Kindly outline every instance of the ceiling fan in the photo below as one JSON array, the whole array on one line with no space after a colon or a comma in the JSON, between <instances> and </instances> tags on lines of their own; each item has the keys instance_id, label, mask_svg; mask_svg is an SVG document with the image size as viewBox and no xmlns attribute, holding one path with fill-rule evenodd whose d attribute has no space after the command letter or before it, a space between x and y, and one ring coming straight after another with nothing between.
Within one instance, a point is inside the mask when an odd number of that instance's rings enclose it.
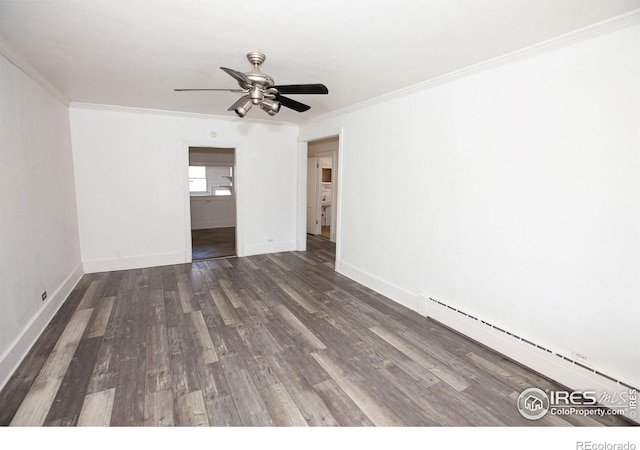
<instances>
[{"instance_id":1,"label":"ceiling fan","mask_svg":"<svg viewBox=\"0 0 640 450\"><path fill-rule=\"evenodd\" d=\"M249 52L246 57L253 66L251 71L244 73L224 67L220 68L234 78L238 83L241 89L174 89L174 91L226 91L242 93L246 94L229 107L228 111L234 111L240 117L244 117L253 105L257 105L271 116L277 114L282 106L301 112L309 110L310 106L284 96L282 94L328 94L328 88L322 84L310 84L276 85L272 77L260 71L260 66L266 59L265 54L258 52Z\"/></svg>"}]
</instances>

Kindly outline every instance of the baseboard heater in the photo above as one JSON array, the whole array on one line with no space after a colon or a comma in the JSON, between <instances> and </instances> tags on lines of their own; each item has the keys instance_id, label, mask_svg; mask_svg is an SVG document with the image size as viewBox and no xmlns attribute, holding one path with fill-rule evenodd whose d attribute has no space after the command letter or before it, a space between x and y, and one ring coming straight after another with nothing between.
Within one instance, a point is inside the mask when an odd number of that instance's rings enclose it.
<instances>
[{"instance_id":1,"label":"baseboard heater","mask_svg":"<svg viewBox=\"0 0 640 450\"><path fill-rule=\"evenodd\" d=\"M418 312L494 350L569 389L580 391L594 391L604 393L619 392L623 390L638 392L638 388L631 385L610 375L597 370L558 352L532 341L441 301L424 294L418 294ZM624 417L639 424L636 408L625 412ZM613 405L601 404L607 408Z\"/></svg>"}]
</instances>

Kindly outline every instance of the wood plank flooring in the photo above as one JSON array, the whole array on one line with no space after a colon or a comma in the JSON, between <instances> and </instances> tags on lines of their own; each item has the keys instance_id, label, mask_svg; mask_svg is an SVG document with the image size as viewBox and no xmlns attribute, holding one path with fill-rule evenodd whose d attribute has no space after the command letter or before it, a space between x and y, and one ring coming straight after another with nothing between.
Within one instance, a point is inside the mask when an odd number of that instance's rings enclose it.
<instances>
[{"instance_id":1,"label":"wood plank flooring","mask_svg":"<svg viewBox=\"0 0 640 450\"><path fill-rule=\"evenodd\" d=\"M236 254L236 227L226 227L222 228L192 230L192 256L193 260L200 260L224 257L233 256Z\"/></svg>"},{"instance_id":2,"label":"wood plank flooring","mask_svg":"<svg viewBox=\"0 0 640 450\"><path fill-rule=\"evenodd\" d=\"M29 426L456 426L625 425L621 418L547 417L537 421L523 419L514 406L518 394L526 387L560 389L550 381L334 272L335 245L325 239L309 237L308 251L204 261L189 264L85 275L0 395L0 425Z\"/></svg>"}]
</instances>

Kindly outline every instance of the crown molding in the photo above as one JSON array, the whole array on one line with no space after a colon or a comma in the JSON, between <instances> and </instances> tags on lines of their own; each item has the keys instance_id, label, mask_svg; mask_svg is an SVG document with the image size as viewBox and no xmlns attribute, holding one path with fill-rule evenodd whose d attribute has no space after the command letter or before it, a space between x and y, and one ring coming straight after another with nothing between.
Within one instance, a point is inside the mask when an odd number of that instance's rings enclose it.
<instances>
[{"instance_id":1,"label":"crown molding","mask_svg":"<svg viewBox=\"0 0 640 450\"><path fill-rule=\"evenodd\" d=\"M260 123L274 125L302 126L353 112L395 98L412 94L490 69L583 41L640 23L640 8L628 13L614 17L518 50L422 82L417 84L321 115L309 119L300 123L281 121L244 118L244 122ZM107 105L72 102L70 98L52 84L32 66L23 59L8 43L0 38L0 53L44 89L65 105L86 108L125 111L149 114L155 114L197 118L214 118L218 120L237 121L237 118L201 113L196 113Z\"/></svg>"},{"instance_id":2,"label":"crown molding","mask_svg":"<svg viewBox=\"0 0 640 450\"><path fill-rule=\"evenodd\" d=\"M640 24L640 8L632 11L555 37L527 47L433 78L408 87L404 88L352 105L324 114L315 117L301 123L300 126L311 124L354 112L370 106L385 102L400 97L411 95L481 72L541 54L600 36L631 26Z\"/></svg>"},{"instance_id":3,"label":"crown molding","mask_svg":"<svg viewBox=\"0 0 640 450\"><path fill-rule=\"evenodd\" d=\"M37 83L50 94L67 106L69 106L71 102L68 96L63 93L53 85L41 74L32 66L23 59L11 46L1 39L0 40L0 54Z\"/></svg>"},{"instance_id":4,"label":"crown molding","mask_svg":"<svg viewBox=\"0 0 640 450\"><path fill-rule=\"evenodd\" d=\"M239 123L250 123L270 125L298 126L290 122L271 120L266 120L250 118L241 118L203 113L198 113L168 110L134 107L114 105L77 102L71 102L69 106L70 108L120 112L125 112L139 114L177 117L201 119L216 120Z\"/></svg>"}]
</instances>

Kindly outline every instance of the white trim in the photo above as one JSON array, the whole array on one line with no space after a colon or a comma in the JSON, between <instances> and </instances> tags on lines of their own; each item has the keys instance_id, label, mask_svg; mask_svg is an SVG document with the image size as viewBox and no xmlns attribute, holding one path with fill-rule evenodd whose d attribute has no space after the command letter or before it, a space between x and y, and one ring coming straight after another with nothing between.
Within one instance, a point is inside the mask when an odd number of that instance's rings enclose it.
<instances>
[{"instance_id":1,"label":"white trim","mask_svg":"<svg viewBox=\"0 0 640 450\"><path fill-rule=\"evenodd\" d=\"M336 207L334 213L335 215L334 228L331 233L334 234L336 246L336 261L341 260L341 245L342 241L340 233L342 226L341 222L342 216L343 194L343 160L345 152L344 149L344 128L340 127L337 134L338 138L338 148L337 157L335 163L336 165L337 177L335 177L334 192L332 201Z\"/></svg>"},{"instance_id":2,"label":"white trim","mask_svg":"<svg viewBox=\"0 0 640 450\"><path fill-rule=\"evenodd\" d=\"M225 220L218 220L195 222L191 222L191 231L198 230L208 229L223 228L235 227L236 225L235 220L231 219Z\"/></svg>"},{"instance_id":3,"label":"white trim","mask_svg":"<svg viewBox=\"0 0 640 450\"><path fill-rule=\"evenodd\" d=\"M54 316L64 303L84 274L82 269L82 265L78 265L69 275L55 291L51 293L46 302L44 302L40 310L27 324L20 335L9 345L8 349L0 358L0 390L4 387L11 377L16 371L21 363Z\"/></svg>"},{"instance_id":4,"label":"white trim","mask_svg":"<svg viewBox=\"0 0 640 450\"><path fill-rule=\"evenodd\" d=\"M297 251L306 251L306 223L307 163L309 155L308 148L308 143L313 141L331 138L338 137L338 142L337 157L332 158L335 165L334 171L337 171L332 197L332 202L336 207L332 220L332 232L333 240L336 244L336 263L339 259L340 251L340 241L339 232L341 224L340 216L341 212L342 194L342 170L344 134L344 127L338 127L337 129L331 128L303 136L298 136L298 149L297 220L297 231L296 235L297 243Z\"/></svg>"},{"instance_id":5,"label":"white trim","mask_svg":"<svg viewBox=\"0 0 640 450\"><path fill-rule=\"evenodd\" d=\"M306 208L307 178L308 141L298 141L297 158L297 200L296 235L296 251L306 251L307 247L306 224L307 226Z\"/></svg>"},{"instance_id":6,"label":"white trim","mask_svg":"<svg viewBox=\"0 0 640 450\"><path fill-rule=\"evenodd\" d=\"M151 115L168 116L185 118L204 119L212 119L239 123L239 121L245 122L266 124L270 125L277 125L298 126L296 123L283 121L263 119L245 118L232 117L213 114L186 112L182 111L166 110L139 107L121 106L117 105L99 104L79 102L71 102L69 106L74 108L83 109L88 109L119 112L126 112L138 114Z\"/></svg>"},{"instance_id":7,"label":"white trim","mask_svg":"<svg viewBox=\"0 0 640 450\"><path fill-rule=\"evenodd\" d=\"M336 271L349 278L383 295L412 310L417 311L418 307L417 299L415 294L403 288L388 282L380 278L343 261L337 259L336 264Z\"/></svg>"},{"instance_id":8,"label":"white trim","mask_svg":"<svg viewBox=\"0 0 640 450\"><path fill-rule=\"evenodd\" d=\"M262 244L254 244L244 245L242 249L242 254L237 256L248 256L264 254L284 252L292 251L296 251L297 243L296 241L283 241L281 242L277 242Z\"/></svg>"},{"instance_id":9,"label":"white trim","mask_svg":"<svg viewBox=\"0 0 640 450\"><path fill-rule=\"evenodd\" d=\"M183 156L183 207L184 219L183 219L185 246L185 263L192 263L192 236L191 232L192 228L191 219L191 194L189 188L189 181L190 147L189 143L182 141L180 151Z\"/></svg>"},{"instance_id":10,"label":"white trim","mask_svg":"<svg viewBox=\"0 0 640 450\"><path fill-rule=\"evenodd\" d=\"M41 74L32 66L28 63L13 49L4 41L0 39L0 53L29 77L37 83L50 94L67 106L69 106L71 102L70 98L55 87Z\"/></svg>"},{"instance_id":11,"label":"white trim","mask_svg":"<svg viewBox=\"0 0 640 450\"><path fill-rule=\"evenodd\" d=\"M515 51L471 65L401 89L336 110L301 121L300 126L311 124L353 112L400 97L408 96L429 89L494 68L525 59L550 51L603 35L626 27L635 25L640 23L640 8L628 13L590 25Z\"/></svg>"},{"instance_id":12,"label":"white trim","mask_svg":"<svg viewBox=\"0 0 640 450\"><path fill-rule=\"evenodd\" d=\"M191 231L207 229L226 228L235 227L236 225L235 221L231 220L218 220L216 221L212 221L192 222L191 227Z\"/></svg>"},{"instance_id":13,"label":"white trim","mask_svg":"<svg viewBox=\"0 0 640 450\"><path fill-rule=\"evenodd\" d=\"M180 144L180 151L183 156L183 194L184 202L183 206L184 218L184 232L186 263L190 263L193 261L192 254L192 237L191 233L192 229L191 216L191 196L189 190L189 175L188 171L189 163L189 153L191 147L230 149L234 152L233 172L234 180L233 186L236 215L235 219L236 233L236 241L235 246L237 256L243 256L241 253L243 233L241 226L242 222L240 218L242 199L242 189L237 187L242 183L237 182L241 179L242 170L238 168L238 156L240 152L241 143L237 141L220 141L214 137L209 139L189 140L183 140Z\"/></svg>"},{"instance_id":14,"label":"white trim","mask_svg":"<svg viewBox=\"0 0 640 450\"><path fill-rule=\"evenodd\" d=\"M83 268L86 273L92 273L105 272L143 268L187 263L187 252L170 252L170 253L139 255L127 257L87 260L83 260Z\"/></svg>"},{"instance_id":15,"label":"white trim","mask_svg":"<svg viewBox=\"0 0 640 450\"><path fill-rule=\"evenodd\" d=\"M307 165L309 157L324 158L331 158L333 174L331 201L331 205L336 206L336 208L331 215L330 231L330 241L336 243L337 205L337 194L338 176L334 174L339 174L338 159L339 148L338 149L319 152L315 152L311 155L307 155ZM338 147L339 145L339 136L331 136L326 139L335 138L338 142ZM317 234L320 234L320 227Z\"/></svg>"}]
</instances>

